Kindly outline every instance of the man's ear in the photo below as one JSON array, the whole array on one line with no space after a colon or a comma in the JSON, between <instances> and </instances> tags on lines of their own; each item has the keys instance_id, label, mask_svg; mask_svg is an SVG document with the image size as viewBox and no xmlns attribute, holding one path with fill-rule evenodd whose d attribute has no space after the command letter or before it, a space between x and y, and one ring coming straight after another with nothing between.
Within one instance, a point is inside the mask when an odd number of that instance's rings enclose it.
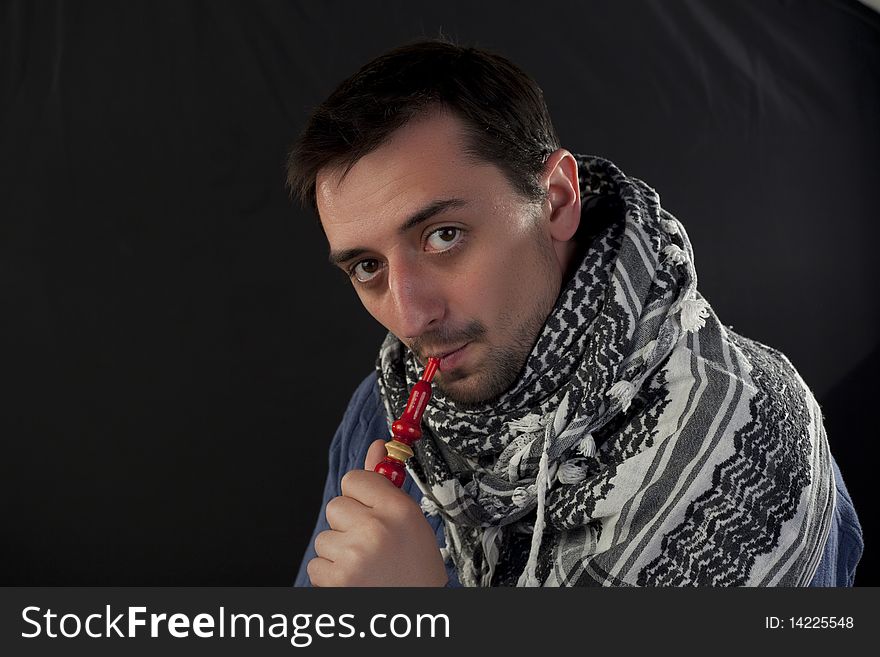
<instances>
[{"instance_id":1,"label":"man's ear","mask_svg":"<svg viewBox=\"0 0 880 657\"><path fill-rule=\"evenodd\" d=\"M581 205L577 162L572 154L565 149L558 149L549 156L545 165L542 182L547 190L547 197L546 204L550 207L549 221L550 234L556 242L568 242L575 234L580 223Z\"/></svg>"}]
</instances>

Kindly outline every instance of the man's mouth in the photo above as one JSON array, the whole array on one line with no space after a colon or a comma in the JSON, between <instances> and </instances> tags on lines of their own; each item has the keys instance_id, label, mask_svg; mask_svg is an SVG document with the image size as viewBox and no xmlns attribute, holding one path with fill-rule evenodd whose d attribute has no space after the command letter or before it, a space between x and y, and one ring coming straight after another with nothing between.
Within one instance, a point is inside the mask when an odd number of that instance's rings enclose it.
<instances>
[{"instance_id":1,"label":"man's mouth","mask_svg":"<svg viewBox=\"0 0 880 657\"><path fill-rule=\"evenodd\" d=\"M448 371L456 367L461 360L466 348L470 343L469 342L450 350L439 350L427 355L426 357L435 357L440 359L439 368L440 372Z\"/></svg>"},{"instance_id":2,"label":"man's mouth","mask_svg":"<svg viewBox=\"0 0 880 657\"><path fill-rule=\"evenodd\" d=\"M442 359L448 356L461 349L469 343L465 343L459 346L452 349L442 350L437 350L432 352L425 355L425 359L432 357Z\"/></svg>"}]
</instances>

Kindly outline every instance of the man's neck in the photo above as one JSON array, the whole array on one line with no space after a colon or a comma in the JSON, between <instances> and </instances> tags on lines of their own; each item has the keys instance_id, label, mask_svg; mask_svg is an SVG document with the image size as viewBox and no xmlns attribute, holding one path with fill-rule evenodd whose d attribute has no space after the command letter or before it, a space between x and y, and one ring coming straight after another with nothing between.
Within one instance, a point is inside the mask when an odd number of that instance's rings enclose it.
<instances>
[{"instance_id":1,"label":"man's neck","mask_svg":"<svg viewBox=\"0 0 880 657\"><path fill-rule=\"evenodd\" d=\"M561 288L564 289L580 266L589 243L588 241L580 239L577 236L565 244L565 258L568 264L563 275Z\"/></svg>"}]
</instances>

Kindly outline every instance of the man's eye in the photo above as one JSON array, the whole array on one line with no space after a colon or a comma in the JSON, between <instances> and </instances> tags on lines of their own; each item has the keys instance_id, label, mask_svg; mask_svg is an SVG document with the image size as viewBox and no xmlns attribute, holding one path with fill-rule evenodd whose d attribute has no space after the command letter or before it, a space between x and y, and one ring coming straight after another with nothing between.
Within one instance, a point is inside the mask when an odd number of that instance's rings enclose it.
<instances>
[{"instance_id":1,"label":"man's eye","mask_svg":"<svg viewBox=\"0 0 880 657\"><path fill-rule=\"evenodd\" d=\"M364 283L372 279L380 270L380 265L377 259L367 259L359 262L352 268L351 273L359 282Z\"/></svg>"},{"instance_id":2,"label":"man's eye","mask_svg":"<svg viewBox=\"0 0 880 657\"><path fill-rule=\"evenodd\" d=\"M447 250L456 244L460 240L463 231L456 227L448 226L436 230L431 233L427 239L427 243L434 251L443 251Z\"/></svg>"}]
</instances>

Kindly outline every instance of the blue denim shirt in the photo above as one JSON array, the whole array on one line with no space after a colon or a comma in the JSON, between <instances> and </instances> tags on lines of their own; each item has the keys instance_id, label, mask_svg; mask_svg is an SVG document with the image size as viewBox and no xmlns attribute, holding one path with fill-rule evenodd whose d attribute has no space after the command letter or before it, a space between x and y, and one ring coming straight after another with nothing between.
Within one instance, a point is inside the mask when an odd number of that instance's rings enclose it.
<instances>
[{"instance_id":1,"label":"blue denim shirt","mask_svg":"<svg viewBox=\"0 0 880 657\"><path fill-rule=\"evenodd\" d=\"M322 504L316 525L302 561L294 585L305 587L311 586L306 570L307 563L315 556L314 541L317 534L329 528L325 514L327 501L341 495L340 482L343 475L351 469L361 469L370 443L379 438L388 438L388 432L374 372L362 382L354 394L331 444L329 454L329 470L325 485ZM832 460L837 496L831 527L822 558L810 587L852 586L857 564L863 551L862 531L850 497L836 462ZM442 520L439 515L426 517L436 533L438 547L446 547ZM403 488L418 503L423 494L408 476ZM461 586L451 559L446 564L450 587Z\"/></svg>"}]
</instances>

